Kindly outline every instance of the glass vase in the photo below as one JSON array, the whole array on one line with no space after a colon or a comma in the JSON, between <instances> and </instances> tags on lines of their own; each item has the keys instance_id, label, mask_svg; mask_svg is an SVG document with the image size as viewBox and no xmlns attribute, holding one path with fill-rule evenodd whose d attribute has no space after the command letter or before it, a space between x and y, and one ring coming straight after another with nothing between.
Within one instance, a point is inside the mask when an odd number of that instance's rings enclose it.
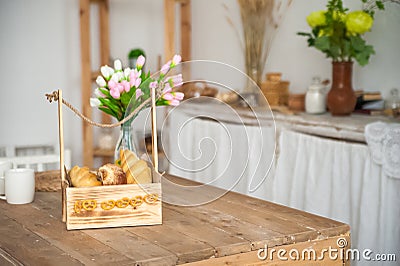
<instances>
[{"instance_id":1,"label":"glass vase","mask_svg":"<svg viewBox=\"0 0 400 266\"><path fill-rule=\"evenodd\" d=\"M121 125L120 132L120 133L115 149L114 156L114 160L115 162L119 160L120 154L120 150L125 150L127 149L132 151L136 154L137 154L137 150L135 146L135 142L133 140L132 120L130 120Z\"/></svg>"}]
</instances>

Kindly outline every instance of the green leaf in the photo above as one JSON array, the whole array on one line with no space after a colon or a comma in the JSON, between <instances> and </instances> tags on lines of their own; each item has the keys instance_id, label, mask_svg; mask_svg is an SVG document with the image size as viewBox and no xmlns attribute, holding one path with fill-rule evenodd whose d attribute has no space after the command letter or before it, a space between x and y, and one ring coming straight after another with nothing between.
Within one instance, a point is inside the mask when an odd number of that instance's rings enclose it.
<instances>
[{"instance_id":1,"label":"green leaf","mask_svg":"<svg viewBox=\"0 0 400 266\"><path fill-rule=\"evenodd\" d=\"M161 98L157 100L156 105L157 106L163 106L168 105L168 102L165 100Z\"/></svg>"},{"instance_id":2,"label":"green leaf","mask_svg":"<svg viewBox=\"0 0 400 266\"><path fill-rule=\"evenodd\" d=\"M355 51L362 51L364 50L366 46L366 42L359 36L352 36L350 39L351 45Z\"/></svg>"},{"instance_id":3,"label":"green leaf","mask_svg":"<svg viewBox=\"0 0 400 266\"><path fill-rule=\"evenodd\" d=\"M141 55L145 56L145 52L141 49L138 48L134 49L133 49L129 52L128 57L130 59L139 57Z\"/></svg>"},{"instance_id":4,"label":"green leaf","mask_svg":"<svg viewBox=\"0 0 400 266\"><path fill-rule=\"evenodd\" d=\"M383 10L385 9L384 5L382 1L376 1L376 7L377 5L378 9Z\"/></svg>"},{"instance_id":5,"label":"green leaf","mask_svg":"<svg viewBox=\"0 0 400 266\"><path fill-rule=\"evenodd\" d=\"M121 101L124 106L127 106L131 100L131 96L130 93L123 93L120 98ZM135 89L131 89L132 92Z\"/></svg>"},{"instance_id":6,"label":"green leaf","mask_svg":"<svg viewBox=\"0 0 400 266\"><path fill-rule=\"evenodd\" d=\"M370 56L375 53L375 52L372 46L368 45L367 45L363 51L358 53L354 56L358 63L362 66L364 66L368 64Z\"/></svg>"},{"instance_id":7,"label":"green leaf","mask_svg":"<svg viewBox=\"0 0 400 266\"><path fill-rule=\"evenodd\" d=\"M315 39L315 44L314 44L316 48L324 52L329 50L330 48L330 44L329 37L325 36L323 36Z\"/></svg>"},{"instance_id":8,"label":"green leaf","mask_svg":"<svg viewBox=\"0 0 400 266\"><path fill-rule=\"evenodd\" d=\"M102 105L106 106L110 109L116 114L119 116L122 112L119 107L120 106L116 105L109 100L111 99L100 98L99 99L102 104Z\"/></svg>"},{"instance_id":9,"label":"green leaf","mask_svg":"<svg viewBox=\"0 0 400 266\"><path fill-rule=\"evenodd\" d=\"M104 88L99 88L99 89L104 95L108 97L112 97L110 94L109 90Z\"/></svg>"},{"instance_id":10,"label":"green leaf","mask_svg":"<svg viewBox=\"0 0 400 266\"><path fill-rule=\"evenodd\" d=\"M302 36L312 37L313 36L309 33L301 32L297 32L297 35Z\"/></svg>"},{"instance_id":11,"label":"green leaf","mask_svg":"<svg viewBox=\"0 0 400 266\"><path fill-rule=\"evenodd\" d=\"M105 107L99 107L99 111L100 110L118 119L118 115L116 114L111 110Z\"/></svg>"}]
</instances>

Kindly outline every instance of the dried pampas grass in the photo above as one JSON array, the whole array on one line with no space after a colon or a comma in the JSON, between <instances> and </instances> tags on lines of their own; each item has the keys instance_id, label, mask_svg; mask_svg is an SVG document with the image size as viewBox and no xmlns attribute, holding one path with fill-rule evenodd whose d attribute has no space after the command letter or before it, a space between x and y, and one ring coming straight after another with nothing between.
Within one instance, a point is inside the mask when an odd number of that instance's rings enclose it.
<instances>
[{"instance_id":1,"label":"dried pampas grass","mask_svg":"<svg viewBox=\"0 0 400 266\"><path fill-rule=\"evenodd\" d=\"M245 56L245 60L246 74L249 76L260 86L264 69L269 52L272 40L287 9L291 4L292 0L238 0L238 4L239 4L243 30L243 45Z\"/></svg>"}]
</instances>

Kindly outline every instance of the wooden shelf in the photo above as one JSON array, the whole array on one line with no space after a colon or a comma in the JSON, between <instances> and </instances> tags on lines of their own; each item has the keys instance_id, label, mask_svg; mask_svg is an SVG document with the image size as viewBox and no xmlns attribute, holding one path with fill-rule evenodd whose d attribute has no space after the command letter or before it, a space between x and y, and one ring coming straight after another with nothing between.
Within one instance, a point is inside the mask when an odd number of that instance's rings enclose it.
<instances>
[{"instance_id":1,"label":"wooden shelf","mask_svg":"<svg viewBox=\"0 0 400 266\"><path fill-rule=\"evenodd\" d=\"M91 79L92 81L96 81L97 77L102 73L99 71L95 71L91 73Z\"/></svg>"}]
</instances>

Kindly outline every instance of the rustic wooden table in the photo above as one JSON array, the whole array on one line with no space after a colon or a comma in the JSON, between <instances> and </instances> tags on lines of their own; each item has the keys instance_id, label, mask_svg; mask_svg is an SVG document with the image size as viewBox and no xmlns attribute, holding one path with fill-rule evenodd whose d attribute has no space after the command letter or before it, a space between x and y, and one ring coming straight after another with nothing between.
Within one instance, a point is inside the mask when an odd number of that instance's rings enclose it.
<instances>
[{"instance_id":1,"label":"rustic wooden table","mask_svg":"<svg viewBox=\"0 0 400 266\"><path fill-rule=\"evenodd\" d=\"M67 231L65 225L61 220L61 192L36 192L34 203L23 205L12 205L0 200L0 265L142 265L171 265L189 263L196 265L285 265L289 264L304 265L348 265L341 259L331 260L326 252L323 260L319 260L322 249L337 248L337 240L342 238L349 243L349 225L257 199L231 192L208 204L196 207L179 207L163 203L163 225ZM302 251L311 248L316 251L317 260L308 261L306 252L302 261ZM260 248L264 248L268 246L268 260L261 260L257 255L264 256L264 252L259 252ZM287 250L285 254L281 253L281 257L289 259L285 261L278 258L279 249ZM297 257L294 249L299 252L299 260L294 261L288 256ZM174 177L169 178L176 180L181 180ZM183 181L188 184L193 181ZM277 250L271 254L272 249ZM269 259L273 256L273 262Z\"/></svg>"}]
</instances>

